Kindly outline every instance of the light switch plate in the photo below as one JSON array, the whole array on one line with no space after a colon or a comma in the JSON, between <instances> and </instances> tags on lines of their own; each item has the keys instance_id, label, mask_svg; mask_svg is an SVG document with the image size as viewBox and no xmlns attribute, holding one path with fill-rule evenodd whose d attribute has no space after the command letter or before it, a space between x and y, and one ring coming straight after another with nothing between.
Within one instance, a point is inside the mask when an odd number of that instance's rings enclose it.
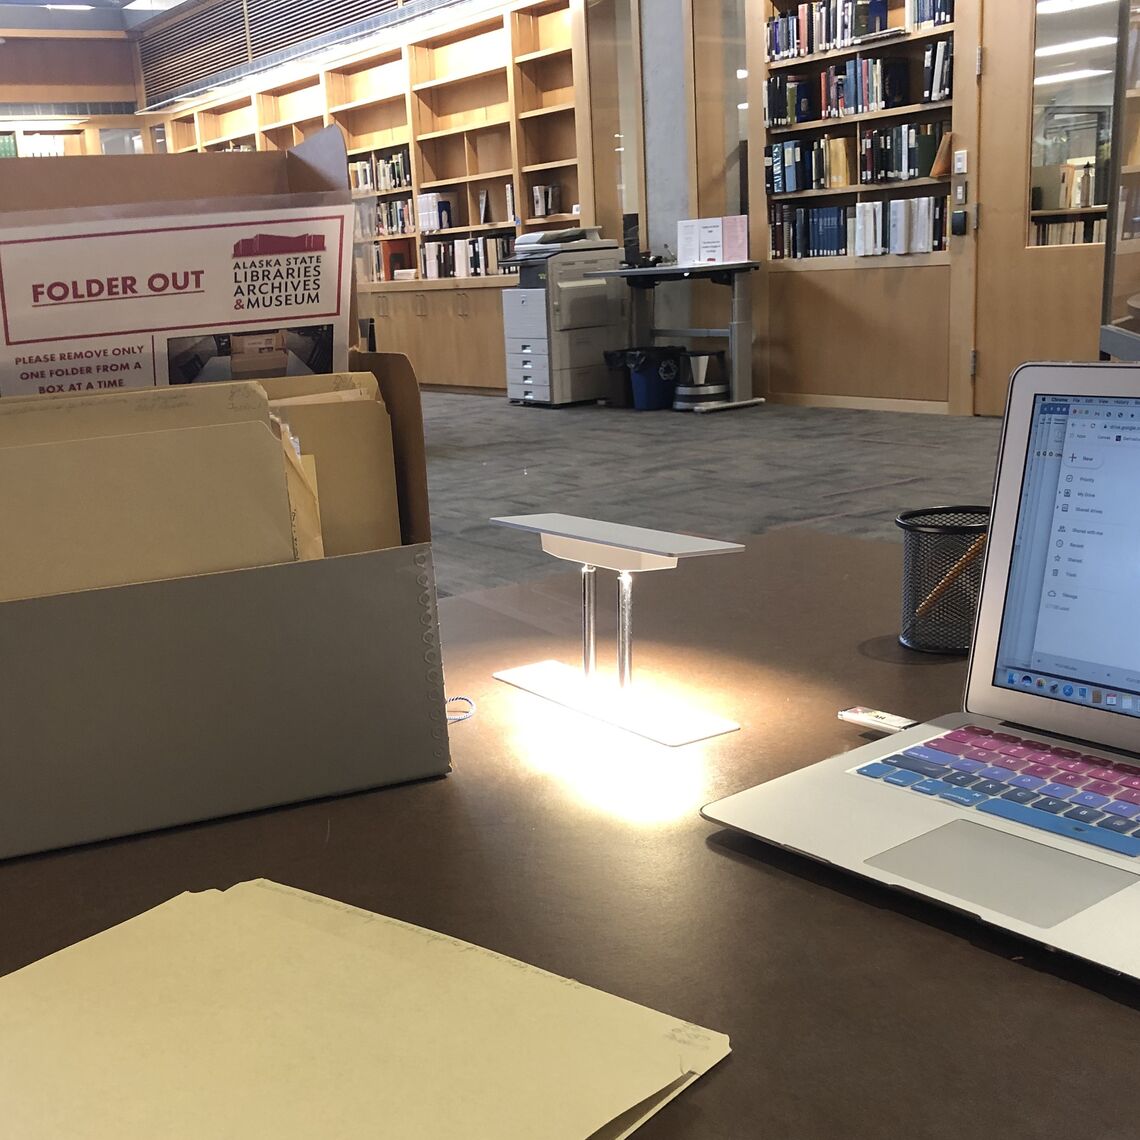
<instances>
[{"instance_id":1,"label":"light switch plate","mask_svg":"<svg viewBox=\"0 0 1140 1140\"><path fill-rule=\"evenodd\" d=\"M963 175L967 173L968 165L967 157L968 153L964 148L960 150L955 150L953 154L953 173L957 175Z\"/></svg>"},{"instance_id":2,"label":"light switch plate","mask_svg":"<svg viewBox=\"0 0 1140 1140\"><path fill-rule=\"evenodd\" d=\"M965 204L968 199L968 184L964 181L955 186L954 193L954 199L956 204Z\"/></svg>"}]
</instances>

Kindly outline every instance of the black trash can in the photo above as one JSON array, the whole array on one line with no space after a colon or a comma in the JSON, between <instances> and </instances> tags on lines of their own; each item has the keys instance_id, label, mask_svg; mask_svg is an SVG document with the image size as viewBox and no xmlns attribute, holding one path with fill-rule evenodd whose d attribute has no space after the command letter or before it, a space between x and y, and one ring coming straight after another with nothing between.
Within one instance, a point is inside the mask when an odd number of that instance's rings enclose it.
<instances>
[{"instance_id":1,"label":"black trash can","mask_svg":"<svg viewBox=\"0 0 1140 1140\"><path fill-rule=\"evenodd\" d=\"M607 404L612 407L629 408L633 407L633 396L629 365L627 359L630 349L606 350L604 356L605 362L611 373L609 389L606 399Z\"/></svg>"},{"instance_id":2,"label":"black trash can","mask_svg":"<svg viewBox=\"0 0 1140 1140\"><path fill-rule=\"evenodd\" d=\"M942 506L902 512L894 521L904 533L900 643L909 648L929 653L964 654L969 651L982 575L985 547L990 519L989 506Z\"/></svg>"}]
</instances>

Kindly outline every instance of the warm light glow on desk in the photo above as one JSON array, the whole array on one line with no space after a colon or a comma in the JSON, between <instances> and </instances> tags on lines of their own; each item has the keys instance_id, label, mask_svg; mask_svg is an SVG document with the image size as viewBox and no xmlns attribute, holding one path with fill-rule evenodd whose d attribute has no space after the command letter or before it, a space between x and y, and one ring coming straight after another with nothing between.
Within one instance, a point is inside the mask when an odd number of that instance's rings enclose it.
<instances>
[{"instance_id":1,"label":"warm light glow on desk","mask_svg":"<svg viewBox=\"0 0 1140 1140\"><path fill-rule=\"evenodd\" d=\"M513 703L509 743L512 752L532 771L558 781L578 802L631 825L662 826L690 819L706 800L706 748L699 744L680 749L669 749L627 733L618 732L601 723L519 691Z\"/></svg>"}]
</instances>

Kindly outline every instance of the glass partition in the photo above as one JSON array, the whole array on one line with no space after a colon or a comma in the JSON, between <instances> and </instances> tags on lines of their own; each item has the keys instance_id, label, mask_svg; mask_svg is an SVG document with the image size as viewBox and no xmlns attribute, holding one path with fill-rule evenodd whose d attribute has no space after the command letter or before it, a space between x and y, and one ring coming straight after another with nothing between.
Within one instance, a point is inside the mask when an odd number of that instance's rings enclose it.
<instances>
[{"instance_id":1,"label":"glass partition","mask_svg":"<svg viewBox=\"0 0 1140 1140\"><path fill-rule=\"evenodd\" d=\"M1106 239L1114 83L1120 0L1037 0L1036 16L1028 244L1038 246L1102 242Z\"/></svg>"}]
</instances>

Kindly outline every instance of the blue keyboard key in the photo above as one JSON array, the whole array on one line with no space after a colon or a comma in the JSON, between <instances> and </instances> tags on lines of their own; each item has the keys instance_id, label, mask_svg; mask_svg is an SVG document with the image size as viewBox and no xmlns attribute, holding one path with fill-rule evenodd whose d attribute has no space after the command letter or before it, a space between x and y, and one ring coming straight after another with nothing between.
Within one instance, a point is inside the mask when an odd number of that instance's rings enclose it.
<instances>
[{"instance_id":1,"label":"blue keyboard key","mask_svg":"<svg viewBox=\"0 0 1140 1140\"><path fill-rule=\"evenodd\" d=\"M856 770L858 774L877 779L885 776L895 770L893 766L879 762L872 762Z\"/></svg>"},{"instance_id":2,"label":"blue keyboard key","mask_svg":"<svg viewBox=\"0 0 1140 1140\"><path fill-rule=\"evenodd\" d=\"M969 789L950 787L949 789L941 793L941 798L968 807L973 807L987 801L988 797Z\"/></svg>"},{"instance_id":3,"label":"blue keyboard key","mask_svg":"<svg viewBox=\"0 0 1140 1140\"><path fill-rule=\"evenodd\" d=\"M986 795L997 795L1002 794L1008 790L1008 786L1004 783L990 779L980 779L973 786L974 791Z\"/></svg>"},{"instance_id":4,"label":"blue keyboard key","mask_svg":"<svg viewBox=\"0 0 1140 1140\"><path fill-rule=\"evenodd\" d=\"M1098 822L1097 826L1113 832L1121 833L1130 832L1136 827L1136 821L1115 815L1107 815Z\"/></svg>"},{"instance_id":5,"label":"blue keyboard key","mask_svg":"<svg viewBox=\"0 0 1140 1140\"><path fill-rule=\"evenodd\" d=\"M1063 800L1067 800L1074 794L1074 789L1065 785L1048 783L1043 786L1039 789L1041 795Z\"/></svg>"},{"instance_id":6,"label":"blue keyboard key","mask_svg":"<svg viewBox=\"0 0 1140 1140\"><path fill-rule=\"evenodd\" d=\"M1114 800L1104 805L1104 811L1123 818L1133 819L1140 814L1140 805L1135 805L1122 801L1118 801Z\"/></svg>"},{"instance_id":7,"label":"blue keyboard key","mask_svg":"<svg viewBox=\"0 0 1140 1140\"><path fill-rule=\"evenodd\" d=\"M1032 810L1038 810L1056 815L1062 813L1071 806L1067 801L1047 796L1041 796L1032 805Z\"/></svg>"},{"instance_id":8,"label":"blue keyboard key","mask_svg":"<svg viewBox=\"0 0 1140 1140\"><path fill-rule=\"evenodd\" d=\"M883 782L897 786L906 787L921 781L924 777L918 773L910 771L900 770L896 769L883 778Z\"/></svg>"},{"instance_id":9,"label":"blue keyboard key","mask_svg":"<svg viewBox=\"0 0 1140 1140\"><path fill-rule=\"evenodd\" d=\"M953 771L941 778L943 782L950 785L960 787L969 787L978 782L978 776L969 773L957 771Z\"/></svg>"},{"instance_id":10,"label":"blue keyboard key","mask_svg":"<svg viewBox=\"0 0 1140 1140\"><path fill-rule=\"evenodd\" d=\"M1036 790L1043 787L1046 782L1043 778L1026 775L1018 775L1007 781L1011 786L1028 790Z\"/></svg>"},{"instance_id":11,"label":"blue keyboard key","mask_svg":"<svg viewBox=\"0 0 1140 1140\"><path fill-rule=\"evenodd\" d=\"M940 780L927 779L911 785L911 790L932 796L941 794L953 786Z\"/></svg>"},{"instance_id":12,"label":"blue keyboard key","mask_svg":"<svg viewBox=\"0 0 1140 1140\"><path fill-rule=\"evenodd\" d=\"M1063 813L1065 817L1078 820L1085 823L1095 823L1105 817L1104 813L1088 807L1075 807L1068 810Z\"/></svg>"},{"instance_id":13,"label":"blue keyboard key","mask_svg":"<svg viewBox=\"0 0 1140 1140\"><path fill-rule=\"evenodd\" d=\"M910 754L916 751L928 751L930 750L912 749L905 753L887 758L888 762L899 768L911 771L930 778L937 778L947 773L948 769L945 764L937 763L920 756ZM937 756L941 754L932 753Z\"/></svg>"},{"instance_id":14,"label":"blue keyboard key","mask_svg":"<svg viewBox=\"0 0 1140 1140\"><path fill-rule=\"evenodd\" d=\"M1016 773L1012 770L996 766L994 767L986 767L978 774L987 779L1007 783Z\"/></svg>"},{"instance_id":15,"label":"blue keyboard key","mask_svg":"<svg viewBox=\"0 0 1140 1140\"><path fill-rule=\"evenodd\" d=\"M988 766L983 762L961 757L948 757L947 762L950 767L958 771L968 773L976 773Z\"/></svg>"},{"instance_id":16,"label":"blue keyboard key","mask_svg":"<svg viewBox=\"0 0 1140 1140\"><path fill-rule=\"evenodd\" d=\"M903 754L913 759L922 760L939 767L946 767L950 759L949 755L940 751L922 746L914 746L905 750Z\"/></svg>"},{"instance_id":17,"label":"blue keyboard key","mask_svg":"<svg viewBox=\"0 0 1140 1140\"><path fill-rule=\"evenodd\" d=\"M1109 797L1095 793L1081 791L1071 797L1071 802L1082 807L1093 808L1101 808L1110 802Z\"/></svg>"},{"instance_id":18,"label":"blue keyboard key","mask_svg":"<svg viewBox=\"0 0 1140 1140\"><path fill-rule=\"evenodd\" d=\"M1028 789L1016 788L1012 788L1003 794L1003 798L1007 799L1020 804L1032 803L1037 797L1037 793Z\"/></svg>"},{"instance_id":19,"label":"blue keyboard key","mask_svg":"<svg viewBox=\"0 0 1140 1140\"><path fill-rule=\"evenodd\" d=\"M1022 824L1057 835L1093 845L1125 856L1134 857L1140 856L1140 837L1122 835L1098 826L1090 826L1075 820L1038 811L1036 806L1028 807L1000 798L988 800L977 808L979 812Z\"/></svg>"}]
</instances>

